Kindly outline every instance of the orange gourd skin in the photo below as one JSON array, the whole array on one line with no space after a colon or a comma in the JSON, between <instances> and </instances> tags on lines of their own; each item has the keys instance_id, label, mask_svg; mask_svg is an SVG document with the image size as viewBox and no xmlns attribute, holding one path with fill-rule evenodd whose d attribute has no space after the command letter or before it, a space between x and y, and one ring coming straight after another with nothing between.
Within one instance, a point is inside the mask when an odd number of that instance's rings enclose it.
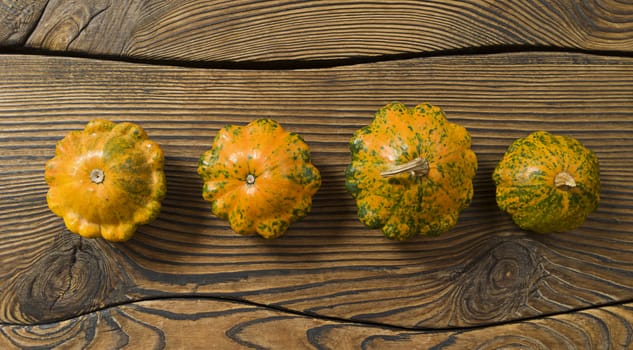
<instances>
[{"instance_id":1,"label":"orange gourd skin","mask_svg":"<svg viewBox=\"0 0 633 350\"><path fill-rule=\"evenodd\" d=\"M117 242L129 240L133 235L138 225L145 224L155 219L159 213L162 200L166 191L165 177L163 171L164 157L160 146L149 139L142 128L132 123L122 123L116 124L107 120L97 119L88 123L83 131L72 131L56 144L56 155L46 163L45 179L49 186L47 197L48 206L57 215L63 218L66 226L70 231L87 238L101 237L107 240Z\"/></svg>"},{"instance_id":2,"label":"orange gourd skin","mask_svg":"<svg viewBox=\"0 0 633 350\"><path fill-rule=\"evenodd\" d=\"M471 149L471 137L464 127L447 121L444 113L440 108L427 104L421 104L411 109L400 103L391 103L380 109L371 124L356 131L350 142L352 157L351 163L346 170L346 188L356 200L360 222L371 228L381 228L387 239L404 240L419 235L438 235L452 228L456 223L460 212L470 204L473 193L472 179L477 171L477 157ZM424 158L428 163L428 172L420 177L407 172L389 177L382 176L381 172L402 164L407 163L417 158Z\"/></svg>"},{"instance_id":3,"label":"orange gourd skin","mask_svg":"<svg viewBox=\"0 0 633 350\"><path fill-rule=\"evenodd\" d=\"M554 135L544 131L537 131L525 137L515 140L509 147L493 172L493 177L496 187L496 201L501 210L506 211L517 225L523 229L539 233L561 232L573 229L581 225L589 214L598 208L600 197L599 163L596 155L575 139L560 135ZM556 187L556 176L564 172L573 179L573 187L564 185Z\"/></svg>"},{"instance_id":4,"label":"orange gourd skin","mask_svg":"<svg viewBox=\"0 0 633 350\"><path fill-rule=\"evenodd\" d=\"M282 236L291 224L306 216L311 209L313 195L320 189L321 179L319 171L311 162L309 147L299 135L284 130L276 121L268 119L257 119L245 126L230 125L220 130L214 140L212 147L202 155L199 162L198 173L204 182L203 189L203 198L211 203L212 212L218 217L228 220L232 229L237 233L244 235L257 233L265 238L270 239Z\"/></svg>"}]
</instances>

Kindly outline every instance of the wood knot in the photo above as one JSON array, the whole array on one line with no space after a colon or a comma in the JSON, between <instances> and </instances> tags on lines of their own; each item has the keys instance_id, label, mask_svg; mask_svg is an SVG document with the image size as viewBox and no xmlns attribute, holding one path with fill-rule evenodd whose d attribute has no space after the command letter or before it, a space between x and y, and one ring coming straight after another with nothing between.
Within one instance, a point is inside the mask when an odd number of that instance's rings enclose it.
<instances>
[{"instance_id":1,"label":"wood knot","mask_svg":"<svg viewBox=\"0 0 633 350\"><path fill-rule=\"evenodd\" d=\"M16 276L10 286L11 300L3 300L4 303L11 302L15 307L10 322L27 323L49 322L72 317L104 307L110 301L121 302L124 297L123 288L128 285L126 276L121 272L115 261L103 252L108 250L107 243L100 240L88 240L64 230L44 253L26 270Z\"/></svg>"},{"instance_id":2,"label":"wood knot","mask_svg":"<svg viewBox=\"0 0 633 350\"><path fill-rule=\"evenodd\" d=\"M497 244L476 260L464 273L458 284L457 291L458 309L460 314L457 323L461 325L472 325L484 322L497 322L516 317L520 310L527 305L528 298L535 286L535 281L542 277L543 272L536 254L534 253L533 248L515 241L508 241Z\"/></svg>"},{"instance_id":3,"label":"wood knot","mask_svg":"<svg viewBox=\"0 0 633 350\"><path fill-rule=\"evenodd\" d=\"M82 34L88 29L90 24L96 22L96 18L107 10L111 5L112 0L94 0L90 1L78 1L72 2L72 5L66 2L49 3L41 18L38 18L40 22L28 39L32 46L45 48L51 50L68 50L71 45L81 39Z\"/></svg>"}]
</instances>

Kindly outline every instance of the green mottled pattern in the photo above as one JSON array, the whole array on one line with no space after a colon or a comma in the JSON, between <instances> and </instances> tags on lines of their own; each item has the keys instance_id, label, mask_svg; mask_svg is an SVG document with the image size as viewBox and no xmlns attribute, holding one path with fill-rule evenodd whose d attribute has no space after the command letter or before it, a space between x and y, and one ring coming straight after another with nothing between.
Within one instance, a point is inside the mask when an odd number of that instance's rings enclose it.
<instances>
[{"instance_id":1,"label":"green mottled pattern","mask_svg":"<svg viewBox=\"0 0 633 350\"><path fill-rule=\"evenodd\" d=\"M231 125L220 130L214 139L213 146L200 157L198 172L204 181L203 198L211 202L212 212L217 216L228 221L235 232L241 234L257 233L266 238L275 238L281 236L292 223L306 216L311 209L312 198L322 184L319 171L311 162L309 147L298 134L285 131L276 121L268 119L256 119L244 127ZM249 177L253 179L253 183L248 182Z\"/></svg>"},{"instance_id":2,"label":"green mottled pattern","mask_svg":"<svg viewBox=\"0 0 633 350\"><path fill-rule=\"evenodd\" d=\"M492 176L496 186L496 200L499 207L510 214L517 225L524 229L541 233L568 231L582 224L590 213L597 209L600 197L599 163L596 155L575 139L567 136L554 135L544 131L537 131L524 138L517 139L510 146L494 171ZM554 177L561 172L567 172L575 179L576 187L566 190L557 188L554 184Z\"/></svg>"},{"instance_id":3,"label":"green mottled pattern","mask_svg":"<svg viewBox=\"0 0 633 350\"><path fill-rule=\"evenodd\" d=\"M470 148L471 138L464 127L449 122L440 108L425 103L410 109L400 103L392 103L379 110L371 124L358 130L350 141L352 161L346 169L346 188L356 200L360 222L371 228L380 228L388 239L404 240L417 235L438 235L454 226L462 209L469 205L473 194L472 180L477 168L477 158ZM388 178L381 177L380 173L396 165L403 164L419 157L425 158L429 164L429 173L424 176L413 176L407 173Z\"/></svg>"},{"instance_id":4,"label":"green mottled pattern","mask_svg":"<svg viewBox=\"0 0 633 350\"><path fill-rule=\"evenodd\" d=\"M146 134L137 126L130 123L119 123L113 130L113 134L122 136L109 138L104 144L103 155L105 163L109 164L108 173L117 173L116 183L127 195L120 199L126 201L128 206L146 206L152 210L151 220L159 214L160 206L151 205L151 202L162 199L166 193L163 171L156 173L153 159L147 159L152 155L147 153L147 147L140 146L145 142ZM162 165L163 160L161 151L159 161ZM161 177L157 180L156 176Z\"/></svg>"}]
</instances>

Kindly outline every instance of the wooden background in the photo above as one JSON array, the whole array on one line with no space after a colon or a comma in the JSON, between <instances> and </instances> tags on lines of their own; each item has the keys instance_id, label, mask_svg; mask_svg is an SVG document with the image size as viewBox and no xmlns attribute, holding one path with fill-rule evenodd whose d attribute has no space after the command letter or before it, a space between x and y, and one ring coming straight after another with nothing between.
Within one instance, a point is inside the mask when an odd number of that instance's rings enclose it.
<instances>
[{"instance_id":1,"label":"wooden background","mask_svg":"<svg viewBox=\"0 0 633 350\"><path fill-rule=\"evenodd\" d=\"M512 1L374 1L370 2L292 1L0 0L0 349L8 348L267 348L366 349L629 348L633 345L633 4L629 1L520 0ZM364 228L356 218L354 201L344 189L344 170L349 161L348 142L354 130L368 124L377 109L392 100L412 105L426 101L443 107L451 121L463 124L471 133L479 161L473 204L461 214L457 227L440 237L392 243L377 231ZM84 239L65 230L62 220L47 210L43 167L61 137L96 117L139 123L165 150L168 193L157 221L141 227L132 241L118 244ZM196 173L197 159L210 145L217 130L227 124L244 124L257 117L270 117L304 137L324 178L310 215L290 228L284 237L273 241L235 235L224 222L212 216L201 196L202 183ZM602 203L581 228L561 234L538 235L521 231L496 207L491 172L511 141L539 129L575 137L597 153L601 165Z\"/></svg>"}]
</instances>

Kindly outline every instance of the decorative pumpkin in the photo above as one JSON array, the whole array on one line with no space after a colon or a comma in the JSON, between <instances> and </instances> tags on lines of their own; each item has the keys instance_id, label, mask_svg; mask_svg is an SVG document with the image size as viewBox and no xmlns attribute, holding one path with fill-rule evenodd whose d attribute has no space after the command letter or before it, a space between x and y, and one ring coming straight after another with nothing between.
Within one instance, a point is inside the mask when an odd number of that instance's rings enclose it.
<instances>
[{"instance_id":1,"label":"decorative pumpkin","mask_svg":"<svg viewBox=\"0 0 633 350\"><path fill-rule=\"evenodd\" d=\"M456 224L460 211L469 205L473 194L472 179L477 171L477 157L471 149L471 137L465 128L457 124L448 122L442 109L428 104L421 104L411 109L400 103L391 103L378 110L372 123L356 131L350 142L352 160L346 171L346 188L356 200L360 222L371 228L381 228L387 239L404 240L417 235L437 235L450 229Z\"/></svg>"},{"instance_id":2,"label":"decorative pumpkin","mask_svg":"<svg viewBox=\"0 0 633 350\"><path fill-rule=\"evenodd\" d=\"M227 126L219 131L214 140L212 147L201 156L197 172L203 180L203 198L212 203L212 211L216 216L228 220L232 229L242 235L257 233L265 238L275 238L281 236L292 223L304 217L311 210L312 198L321 185L320 173L312 163L309 148L298 134L285 131L276 121L268 119L259 119L253 121L244 127L232 125Z\"/></svg>"},{"instance_id":3,"label":"decorative pumpkin","mask_svg":"<svg viewBox=\"0 0 633 350\"><path fill-rule=\"evenodd\" d=\"M107 120L98 119L89 122L83 131L72 131L57 143L55 156L46 163L45 178L50 187L47 196L48 207L55 213L63 218L68 229L84 237L91 238L101 237L110 241L126 241L132 237L138 225L147 223L155 219L160 211L161 201L166 191L165 179L163 171L164 157L161 148L154 142L149 139L142 128L132 123L122 123L116 124Z\"/></svg>"},{"instance_id":4,"label":"decorative pumpkin","mask_svg":"<svg viewBox=\"0 0 633 350\"><path fill-rule=\"evenodd\" d=\"M541 233L570 230L582 224L588 215L598 207L600 186L598 159L592 151L584 147L579 141L570 137L554 135L544 131L537 131L524 138L517 139L509 147L493 172L493 177L496 187L496 200L499 207L510 214L515 223L523 229Z\"/></svg>"}]
</instances>

